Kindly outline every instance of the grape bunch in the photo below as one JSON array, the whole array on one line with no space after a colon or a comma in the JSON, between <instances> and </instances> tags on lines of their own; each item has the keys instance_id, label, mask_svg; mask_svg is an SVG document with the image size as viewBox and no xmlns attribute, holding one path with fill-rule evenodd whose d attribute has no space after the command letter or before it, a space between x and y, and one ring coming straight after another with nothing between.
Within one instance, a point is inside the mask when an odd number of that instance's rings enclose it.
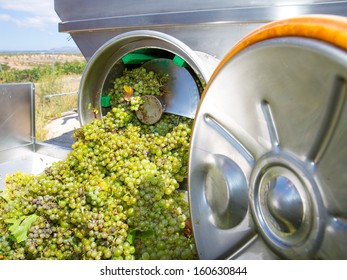
<instances>
[{"instance_id":1,"label":"grape bunch","mask_svg":"<svg viewBox=\"0 0 347 280\"><path fill-rule=\"evenodd\" d=\"M162 95L166 78L140 68L125 71L123 76L114 80L114 88L109 91L113 107L103 119L96 119L74 132L75 141L70 152L64 161L55 162L43 172L36 176L17 172L6 177L6 188L0 195L0 259L120 259L130 260L137 259L197 259L197 253L190 223L189 208L185 191L180 186L186 182L187 174L188 154L192 120L179 116L164 114L160 121L152 125L141 124L136 118L135 107L141 103L138 97L131 104L130 99L143 94Z\"/></svg>"},{"instance_id":2,"label":"grape bunch","mask_svg":"<svg viewBox=\"0 0 347 280\"><path fill-rule=\"evenodd\" d=\"M130 70L125 69L125 70L122 76L115 78L113 84L114 86L107 93L111 98L111 106L116 107L119 105L126 107L125 101L129 101L133 97L139 97L145 95L151 95L160 96L165 93L165 84L169 78L167 75L161 75L152 71L147 71L144 67L141 67Z\"/></svg>"}]
</instances>

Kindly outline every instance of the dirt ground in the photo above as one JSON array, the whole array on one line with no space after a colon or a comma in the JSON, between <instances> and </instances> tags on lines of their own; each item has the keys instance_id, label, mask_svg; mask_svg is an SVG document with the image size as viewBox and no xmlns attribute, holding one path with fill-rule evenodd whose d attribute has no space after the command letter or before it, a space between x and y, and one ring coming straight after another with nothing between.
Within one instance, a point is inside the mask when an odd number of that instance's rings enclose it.
<instances>
[{"instance_id":1,"label":"dirt ground","mask_svg":"<svg viewBox=\"0 0 347 280\"><path fill-rule=\"evenodd\" d=\"M0 54L0 64L4 64L14 69L29 69L34 67L40 64L52 64L58 62L64 63L65 62L70 62L75 61L82 62L86 59L80 54L71 54L49 53L34 53L32 54Z\"/></svg>"},{"instance_id":2,"label":"dirt ground","mask_svg":"<svg viewBox=\"0 0 347 280\"><path fill-rule=\"evenodd\" d=\"M78 114L71 112L71 114L66 114L66 115L51 122L47 124L45 128L47 131L47 140L44 142L48 143L67 148L71 148L71 146L74 141L72 135L75 129L77 129L81 127L78 117Z\"/></svg>"},{"instance_id":3,"label":"dirt ground","mask_svg":"<svg viewBox=\"0 0 347 280\"><path fill-rule=\"evenodd\" d=\"M48 132L47 135L47 139L49 139L57 137L67 132L73 131L75 129L80 128L80 123L78 118L78 114L76 113L71 112L69 115L67 111L66 113L63 117L53 120L48 124L45 127Z\"/></svg>"}]
</instances>

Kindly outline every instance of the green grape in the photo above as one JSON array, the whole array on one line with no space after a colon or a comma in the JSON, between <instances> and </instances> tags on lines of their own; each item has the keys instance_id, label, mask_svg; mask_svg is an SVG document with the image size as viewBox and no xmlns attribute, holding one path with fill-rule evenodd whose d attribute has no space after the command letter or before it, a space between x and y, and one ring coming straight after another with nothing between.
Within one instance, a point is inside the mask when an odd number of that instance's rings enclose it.
<instances>
[{"instance_id":1,"label":"green grape","mask_svg":"<svg viewBox=\"0 0 347 280\"><path fill-rule=\"evenodd\" d=\"M42 173L35 176L17 172L6 177L6 188L0 195L0 258L5 259L122 259L126 260L139 259L197 259L197 254L193 236L187 225L189 219L189 206L184 193L180 189L180 183L187 178L187 169L192 120L178 116L166 114L154 125L144 125L137 120L136 112L141 104L141 96L148 94L159 96L163 94L168 77L158 75L141 67L131 70L125 70L124 75L114 80L114 87L108 92L113 106L109 113L100 120L96 119L74 132L75 141L70 152L65 160L54 163ZM14 231L9 230L16 220L31 216L35 215L36 219L30 224L25 241L17 242ZM124 99L124 86L131 87L133 92L128 101Z\"/></svg>"}]
</instances>

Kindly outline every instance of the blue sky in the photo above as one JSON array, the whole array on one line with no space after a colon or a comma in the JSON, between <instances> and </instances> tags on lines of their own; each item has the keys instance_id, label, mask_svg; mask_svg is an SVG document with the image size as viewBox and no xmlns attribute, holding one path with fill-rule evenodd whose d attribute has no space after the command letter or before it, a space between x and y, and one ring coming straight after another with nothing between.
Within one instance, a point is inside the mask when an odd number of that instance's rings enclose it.
<instances>
[{"instance_id":1,"label":"blue sky","mask_svg":"<svg viewBox=\"0 0 347 280\"><path fill-rule=\"evenodd\" d=\"M76 47L76 45L68 33L64 33L58 32L58 23L61 21L56 13L54 9L54 0L0 0L0 52L5 50L14 51L18 50L19 51L28 50L32 51L39 50L49 50L53 48L70 47Z\"/></svg>"}]
</instances>

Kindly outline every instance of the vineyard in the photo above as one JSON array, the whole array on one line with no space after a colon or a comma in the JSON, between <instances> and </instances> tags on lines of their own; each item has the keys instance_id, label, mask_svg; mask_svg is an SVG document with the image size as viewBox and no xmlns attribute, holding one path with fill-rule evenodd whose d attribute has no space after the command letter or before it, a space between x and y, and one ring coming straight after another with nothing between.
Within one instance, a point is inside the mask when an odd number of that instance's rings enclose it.
<instances>
[{"instance_id":1,"label":"vineyard","mask_svg":"<svg viewBox=\"0 0 347 280\"><path fill-rule=\"evenodd\" d=\"M36 136L37 140L42 141L47 140L47 132L46 127L52 120L61 116L63 112L71 111L77 108L77 94L80 78L86 64L84 57L80 54L64 54L42 53L38 54L0 54L0 84L11 83L31 82L35 84ZM67 95L60 96L61 93L76 93Z\"/></svg>"},{"instance_id":2,"label":"vineyard","mask_svg":"<svg viewBox=\"0 0 347 280\"><path fill-rule=\"evenodd\" d=\"M86 63L82 55L76 54L0 54L0 83L32 82L39 82L40 79L47 76L56 75L60 76L74 74L80 74L82 73Z\"/></svg>"}]
</instances>

